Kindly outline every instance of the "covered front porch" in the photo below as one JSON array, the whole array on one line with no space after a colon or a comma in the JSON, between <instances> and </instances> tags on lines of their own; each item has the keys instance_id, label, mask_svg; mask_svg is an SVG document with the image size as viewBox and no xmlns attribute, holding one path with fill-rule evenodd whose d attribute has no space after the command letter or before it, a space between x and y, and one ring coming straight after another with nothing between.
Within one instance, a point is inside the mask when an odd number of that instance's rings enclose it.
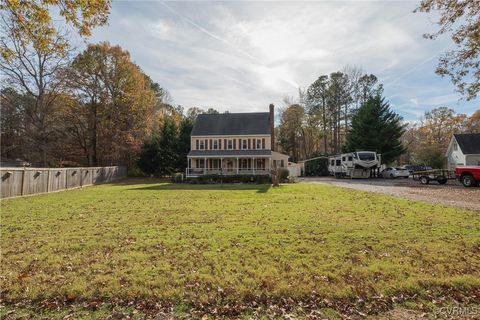
<instances>
[{"instance_id":1,"label":"covered front porch","mask_svg":"<svg viewBox=\"0 0 480 320\"><path fill-rule=\"evenodd\" d=\"M188 167L186 170L186 177L196 177L204 175L265 175L270 174L271 168L271 156L265 156L263 157L188 157Z\"/></svg>"}]
</instances>

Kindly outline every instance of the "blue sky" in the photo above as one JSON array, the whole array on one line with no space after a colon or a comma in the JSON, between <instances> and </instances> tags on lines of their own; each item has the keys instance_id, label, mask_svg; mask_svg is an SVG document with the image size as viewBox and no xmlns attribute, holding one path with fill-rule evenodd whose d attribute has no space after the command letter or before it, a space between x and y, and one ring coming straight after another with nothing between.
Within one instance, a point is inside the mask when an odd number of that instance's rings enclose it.
<instances>
[{"instance_id":1,"label":"blue sky","mask_svg":"<svg viewBox=\"0 0 480 320\"><path fill-rule=\"evenodd\" d=\"M390 1L266 2L199 2L113 1L109 25L95 30L90 42L106 41L119 45L130 52L132 58L147 74L169 91L175 105L205 107L212 107L233 112L266 111L270 102L281 107L284 96L296 96L299 87L305 88L321 75L343 69L347 65L361 67L365 72L375 74L385 86L385 95L394 109L407 120L418 120L426 110L441 106L448 106L460 112L469 114L480 107L480 101L462 101L447 78L443 79L434 73L439 54L453 46L447 35L434 41L423 39L422 34L435 29L435 15L412 12L417 5L416 1L394 2Z\"/></svg>"}]
</instances>

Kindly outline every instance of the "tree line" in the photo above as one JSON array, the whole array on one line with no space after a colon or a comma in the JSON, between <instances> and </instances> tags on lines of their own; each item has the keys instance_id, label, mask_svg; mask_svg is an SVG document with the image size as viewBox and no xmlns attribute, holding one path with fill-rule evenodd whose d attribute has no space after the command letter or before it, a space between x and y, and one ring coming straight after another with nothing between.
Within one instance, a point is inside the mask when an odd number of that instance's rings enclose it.
<instances>
[{"instance_id":1,"label":"tree line","mask_svg":"<svg viewBox=\"0 0 480 320\"><path fill-rule=\"evenodd\" d=\"M466 114L458 113L453 109L446 107L439 107L425 113L421 120L407 125L405 133L402 137L402 142L406 149L406 153L402 156L400 160L405 163L421 164L430 166L434 168L440 168L444 166L446 161L445 154L453 134L462 133L480 133L480 109L474 112L472 115L468 116Z\"/></svg>"},{"instance_id":2,"label":"tree line","mask_svg":"<svg viewBox=\"0 0 480 320\"><path fill-rule=\"evenodd\" d=\"M379 83L376 75L364 73L359 67L346 67L343 71L334 72L329 75L322 75L304 90L299 90L298 99L288 98L284 99L287 106L281 113L279 127L277 131L279 146L282 150L290 155L294 161L305 159L321 154L335 154L341 152L346 142L346 138L354 115L358 109L372 97L381 96L383 92L383 85Z\"/></svg>"},{"instance_id":3,"label":"tree line","mask_svg":"<svg viewBox=\"0 0 480 320\"><path fill-rule=\"evenodd\" d=\"M297 98L288 97L284 99L286 106L280 113L280 124L276 131L279 150L290 155L293 161L297 161L321 156L361 150L371 150L382 154L382 161L387 164L395 162L421 164L439 168L445 164L445 153L452 135L456 133L480 133L480 111L476 111L470 116L459 114L447 107L439 107L425 113L424 117L419 121L409 123L404 121L399 115L392 111L388 103L382 98L383 88L375 75L363 73L360 68L346 68L342 71L321 76L304 90L300 90Z\"/></svg>"},{"instance_id":4,"label":"tree line","mask_svg":"<svg viewBox=\"0 0 480 320\"><path fill-rule=\"evenodd\" d=\"M451 138L455 133L480 133L480 109L469 115L458 113L447 107L439 107L425 113L421 120L413 122L405 122L399 115L392 111L388 103L380 96L382 85L378 86L362 99L360 107L350 109L350 113L342 112L328 105L320 109L320 122L314 122L319 116L311 111L312 107L307 103L291 103L282 111L280 123L276 133L278 137L279 150L289 154L294 161L329 155L344 152L350 152L358 150L370 150L382 154L382 162L388 164L417 164L426 165L436 168L441 168L445 166L446 162L445 154ZM349 122L345 117L346 113L351 116ZM342 115L340 125L338 119L338 114ZM341 136L334 137L340 132Z\"/></svg>"},{"instance_id":5,"label":"tree line","mask_svg":"<svg viewBox=\"0 0 480 320\"><path fill-rule=\"evenodd\" d=\"M121 165L136 166L139 155L146 149L146 145L168 134L168 128L174 128L176 137L178 128L179 149L175 149L177 161L169 165L180 171L187 153L186 136L190 133L193 119L204 110L194 107L184 112L182 108L172 106L168 91L152 80L132 59L129 53L120 47L106 43L90 44L81 52L76 52L70 45L71 35L53 24L47 4L43 4L8 2L2 8L1 16L2 32L0 42L2 81L0 93L1 113L0 121L2 138L0 148L2 158L13 159L19 158L35 165L46 166L78 166ZM77 28L80 35L89 35L92 28L105 23L108 16L110 1L101 1L80 3L73 1L62 13L69 24ZM53 0L50 5L62 6L62 2ZM206 112L218 112L211 108ZM167 143L175 143L171 138Z\"/></svg>"},{"instance_id":6,"label":"tree line","mask_svg":"<svg viewBox=\"0 0 480 320\"><path fill-rule=\"evenodd\" d=\"M31 1L26 2L8 1L1 4L0 66L2 77L0 100L1 108L1 157L21 158L35 164L47 166L135 164L154 146L173 150L173 141L184 147L175 149L175 165L157 173L163 173L181 169L186 154L185 135L195 116L205 111L194 107L184 113L182 108L172 106L168 91L155 82L133 62L129 53L118 46L113 46L108 43L90 44L83 52L77 53L71 46L71 34L64 30L72 30L86 40L94 28L107 23L111 2L107 0L67 1L52 0L47 2ZM282 112L280 125L276 130L279 147L296 161L322 154L329 154L356 149L360 143L357 138L365 135L365 122L374 121L395 138L391 146L381 145L372 135L369 139L379 151L391 148L397 150L388 158L397 159L402 152L407 161L434 161L445 147L444 137L454 132L473 131L478 125L478 112L470 117L459 115L447 108L436 109L426 114L422 122L412 125L400 124L401 120L381 97L383 89L376 76L364 72L358 68L348 67L341 71L321 76L305 90L300 90L298 99L286 98L287 106ZM437 6L441 11L439 31L426 37L433 38L448 31L447 26L458 23L452 38L466 41L456 41L457 50L442 57L437 72L443 76L449 76L462 94L468 99L476 99L478 91L478 45L475 26L479 19L477 2L458 2L454 7L442 0L422 1L418 10L428 12ZM54 22L51 12L56 6L55 14L64 19L65 29ZM456 22L464 17L470 18L463 25ZM156 163L166 163L159 157ZM205 112L218 112L212 108ZM397 144L401 138L403 148Z\"/></svg>"},{"instance_id":7,"label":"tree line","mask_svg":"<svg viewBox=\"0 0 480 320\"><path fill-rule=\"evenodd\" d=\"M67 61L65 56L56 56L52 53L25 55L20 52L10 61L6 61L5 70L8 77L8 85L1 90L2 111L1 116L1 157L26 159L34 164L46 166L69 166L126 165L130 167L140 166L147 174L166 174L185 169L186 157L190 147L190 133L196 116L201 113L218 113L213 107L205 111L195 106L184 112L182 107L169 104L170 97L167 90L151 80L131 59L129 53L118 46L112 46L107 43L89 44L84 51Z\"/></svg>"},{"instance_id":8,"label":"tree line","mask_svg":"<svg viewBox=\"0 0 480 320\"><path fill-rule=\"evenodd\" d=\"M144 73L132 60L128 52L107 43L91 44L82 52L70 59L68 53L60 54L56 50L43 51L33 46L24 47L15 34L9 33L9 38L15 49L10 57L2 62L2 69L6 77L6 82L1 91L2 157L18 157L44 166L53 165L86 165L93 166L131 163L149 131L157 125L166 106L164 102L165 92Z\"/></svg>"}]
</instances>

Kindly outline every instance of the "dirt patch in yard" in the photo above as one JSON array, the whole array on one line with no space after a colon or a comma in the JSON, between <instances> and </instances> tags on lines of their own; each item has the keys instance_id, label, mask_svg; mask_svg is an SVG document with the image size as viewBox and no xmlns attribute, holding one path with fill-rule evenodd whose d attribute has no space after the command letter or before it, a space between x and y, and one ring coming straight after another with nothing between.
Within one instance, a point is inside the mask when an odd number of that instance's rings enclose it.
<instances>
[{"instance_id":1,"label":"dirt patch in yard","mask_svg":"<svg viewBox=\"0 0 480 320\"><path fill-rule=\"evenodd\" d=\"M415 200L425 201L435 204L465 208L480 211L480 188L465 188L456 181L451 180L445 185L440 185L434 182L428 185L422 185L417 181L410 179L336 179L332 177L309 177L300 179L300 183L315 183L326 184L349 188L359 190L379 193Z\"/></svg>"}]
</instances>

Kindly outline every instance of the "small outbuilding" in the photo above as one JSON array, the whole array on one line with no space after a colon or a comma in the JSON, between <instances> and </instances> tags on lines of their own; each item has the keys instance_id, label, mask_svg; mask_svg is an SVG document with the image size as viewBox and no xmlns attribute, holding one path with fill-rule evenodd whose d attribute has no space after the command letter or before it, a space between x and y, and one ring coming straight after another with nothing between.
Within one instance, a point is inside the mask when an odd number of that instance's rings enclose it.
<instances>
[{"instance_id":1,"label":"small outbuilding","mask_svg":"<svg viewBox=\"0 0 480 320\"><path fill-rule=\"evenodd\" d=\"M472 133L470 134L455 134L453 135L447 150L446 154L448 166L449 170L459 166L480 166L480 133Z\"/></svg>"}]
</instances>

